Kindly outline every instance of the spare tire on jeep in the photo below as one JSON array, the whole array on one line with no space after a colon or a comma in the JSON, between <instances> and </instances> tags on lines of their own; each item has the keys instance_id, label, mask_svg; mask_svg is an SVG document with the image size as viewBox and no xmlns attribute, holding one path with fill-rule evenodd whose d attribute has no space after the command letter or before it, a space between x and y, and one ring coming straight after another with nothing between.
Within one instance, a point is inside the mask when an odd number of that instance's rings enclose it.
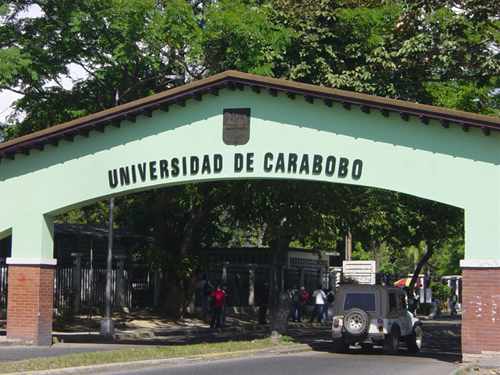
<instances>
[{"instance_id":1,"label":"spare tire on jeep","mask_svg":"<svg viewBox=\"0 0 500 375\"><path fill-rule=\"evenodd\" d=\"M350 335L355 336L361 336L367 332L370 324L370 320L369 316L367 312L359 308L350 308L346 313L344 317L343 324L345 329Z\"/></svg>"}]
</instances>

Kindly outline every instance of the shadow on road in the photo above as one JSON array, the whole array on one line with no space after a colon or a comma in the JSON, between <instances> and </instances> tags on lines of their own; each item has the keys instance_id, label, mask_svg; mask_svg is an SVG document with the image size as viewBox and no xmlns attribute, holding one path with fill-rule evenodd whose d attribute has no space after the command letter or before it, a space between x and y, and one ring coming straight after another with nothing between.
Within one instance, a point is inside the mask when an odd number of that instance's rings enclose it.
<instances>
[{"instance_id":1,"label":"shadow on road","mask_svg":"<svg viewBox=\"0 0 500 375\"><path fill-rule=\"evenodd\" d=\"M459 321L443 322L426 321L423 326L424 332L423 344L419 353L413 353L408 351L404 343L400 343L398 356L430 358L449 363L461 362L462 358L461 347L461 326ZM299 342L309 343L314 351L328 352L337 355L349 355L353 356L360 355L383 355L382 347L375 347L371 350L364 350L358 346L351 346L347 354L338 354L333 352L333 345L326 344L331 342L330 329L321 330L314 330L322 335L317 338L316 343L311 343L310 336L305 332L300 332L300 330L294 330L289 333ZM324 345L318 345L321 341Z\"/></svg>"}]
</instances>

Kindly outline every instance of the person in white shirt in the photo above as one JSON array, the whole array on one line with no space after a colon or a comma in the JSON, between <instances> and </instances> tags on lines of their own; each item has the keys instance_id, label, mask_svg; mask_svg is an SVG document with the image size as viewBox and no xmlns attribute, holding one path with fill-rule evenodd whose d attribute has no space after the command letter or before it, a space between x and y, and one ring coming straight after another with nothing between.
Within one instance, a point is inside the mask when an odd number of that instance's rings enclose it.
<instances>
[{"instance_id":1,"label":"person in white shirt","mask_svg":"<svg viewBox=\"0 0 500 375\"><path fill-rule=\"evenodd\" d=\"M320 284L319 283L318 287L313 293L312 297L315 298L315 305L311 318L309 322L313 322L313 321L316 316L318 317L317 319L318 323L322 321L324 317L324 309L325 305L326 295L322 289L322 285Z\"/></svg>"}]
</instances>

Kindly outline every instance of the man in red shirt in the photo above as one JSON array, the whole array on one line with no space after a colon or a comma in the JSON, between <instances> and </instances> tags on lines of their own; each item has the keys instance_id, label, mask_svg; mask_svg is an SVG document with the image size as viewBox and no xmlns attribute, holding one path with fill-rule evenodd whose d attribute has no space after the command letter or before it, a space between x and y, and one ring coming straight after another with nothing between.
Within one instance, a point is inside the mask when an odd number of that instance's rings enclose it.
<instances>
[{"instance_id":1,"label":"man in red shirt","mask_svg":"<svg viewBox=\"0 0 500 375\"><path fill-rule=\"evenodd\" d=\"M220 327L220 318L223 302L225 301L226 297L225 293L222 290L220 284L212 294L211 298L212 312L213 310L212 315L210 326L210 328L214 328L214 324L216 328Z\"/></svg>"},{"instance_id":2,"label":"man in red shirt","mask_svg":"<svg viewBox=\"0 0 500 375\"><path fill-rule=\"evenodd\" d=\"M309 293L306 290L304 286L302 286L301 289L300 293L301 293L301 322L304 318L305 320L305 315L307 308L307 302L309 297Z\"/></svg>"}]
</instances>

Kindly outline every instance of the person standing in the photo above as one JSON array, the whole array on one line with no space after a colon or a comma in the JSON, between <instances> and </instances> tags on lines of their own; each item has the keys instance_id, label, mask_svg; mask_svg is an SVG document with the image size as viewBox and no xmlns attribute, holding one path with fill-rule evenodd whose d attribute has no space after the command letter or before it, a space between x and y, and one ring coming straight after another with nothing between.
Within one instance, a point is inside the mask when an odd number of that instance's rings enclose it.
<instances>
[{"instance_id":1,"label":"person standing","mask_svg":"<svg viewBox=\"0 0 500 375\"><path fill-rule=\"evenodd\" d=\"M431 316L431 318L435 319L438 317L440 304L440 300L437 298L432 302L432 306L433 310Z\"/></svg>"},{"instance_id":2,"label":"person standing","mask_svg":"<svg viewBox=\"0 0 500 375\"><path fill-rule=\"evenodd\" d=\"M450 310L451 315L453 316L457 315L456 306L458 299L456 294L454 290L452 290L449 300L449 304Z\"/></svg>"},{"instance_id":3,"label":"person standing","mask_svg":"<svg viewBox=\"0 0 500 375\"><path fill-rule=\"evenodd\" d=\"M202 307L202 313L204 317L208 314L209 310L209 302L213 291L213 287L208 279L206 274L204 274L203 277L202 281L200 281L198 288L199 289L201 305Z\"/></svg>"},{"instance_id":4,"label":"person standing","mask_svg":"<svg viewBox=\"0 0 500 375\"><path fill-rule=\"evenodd\" d=\"M304 286L302 286L301 289L301 318L305 320L305 316L307 308L307 302L309 298L309 294L306 290Z\"/></svg>"},{"instance_id":5,"label":"person standing","mask_svg":"<svg viewBox=\"0 0 500 375\"><path fill-rule=\"evenodd\" d=\"M216 290L212 293L211 299L212 311L212 316L210 326L210 328L216 328L220 327L220 320L223 302L224 302L226 297L220 285L219 285Z\"/></svg>"},{"instance_id":6,"label":"person standing","mask_svg":"<svg viewBox=\"0 0 500 375\"><path fill-rule=\"evenodd\" d=\"M324 318L324 308L325 304L326 296L325 292L322 290L322 286L323 285L319 284L317 289L314 291L312 296L315 300L315 305L311 318L309 322L313 322L314 318L318 315L318 320L317 318L318 323L322 321Z\"/></svg>"},{"instance_id":7,"label":"person standing","mask_svg":"<svg viewBox=\"0 0 500 375\"><path fill-rule=\"evenodd\" d=\"M225 326L227 311L228 307L228 303L230 300L230 292L229 292L227 284L223 284L222 287L222 291L225 295L225 298L222 304L222 308L220 318L220 326L223 327Z\"/></svg>"},{"instance_id":8,"label":"person standing","mask_svg":"<svg viewBox=\"0 0 500 375\"><path fill-rule=\"evenodd\" d=\"M292 288L290 293L292 301L292 321L295 322L296 320L300 322L302 321L301 306L301 293L298 289L296 284Z\"/></svg>"},{"instance_id":9,"label":"person standing","mask_svg":"<svg viewBox=\"0 0 500 375\"><path fill-rule=\"evenodd\" d=\"M269 300L269 284L265 282L264 286L259 293L258 300L259 309L258 316L259 324L267 324L266 321L266 316Z\"/></svg>"}]
</instances>

